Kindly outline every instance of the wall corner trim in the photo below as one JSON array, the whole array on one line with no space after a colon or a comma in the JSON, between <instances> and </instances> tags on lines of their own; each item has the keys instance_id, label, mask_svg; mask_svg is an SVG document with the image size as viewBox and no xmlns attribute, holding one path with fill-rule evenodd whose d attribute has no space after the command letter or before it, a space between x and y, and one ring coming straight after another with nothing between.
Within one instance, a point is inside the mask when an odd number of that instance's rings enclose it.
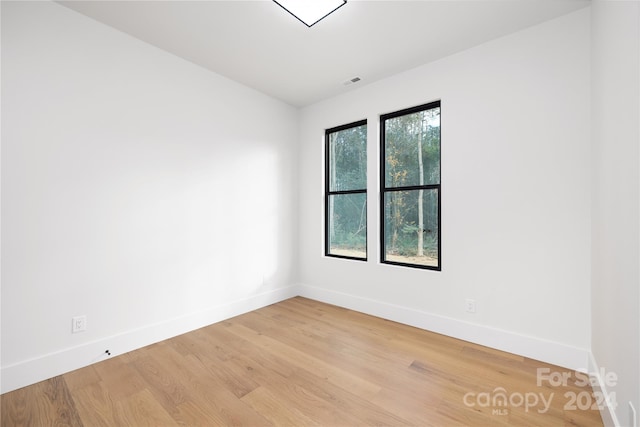
<instances>
[{"instance_id":1,"label":"wall corner trim","mask_svg":"<svg viewBox=\"0 0 640 427\"><path fill-rule=\"evenodd\" d=\"M605 405L601 406L599 410L605 427L620 427L621 425L617 418L614 405L612 406L615 402L615 393L611 394L610 390L607 389L605 381L601 374L604 372L604 368L598 365L594 356L593 353L589 352L589 360L588 373L591 378L591 382L594 394L599 394L603 399L597 401L602 401Z\"/></svg>"}]
</instances>

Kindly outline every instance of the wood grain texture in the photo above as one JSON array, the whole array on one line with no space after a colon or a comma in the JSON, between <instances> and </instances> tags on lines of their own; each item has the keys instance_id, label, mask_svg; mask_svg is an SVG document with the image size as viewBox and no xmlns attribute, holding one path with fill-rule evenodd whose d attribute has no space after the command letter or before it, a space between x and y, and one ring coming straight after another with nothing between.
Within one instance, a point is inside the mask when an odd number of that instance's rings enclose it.
<instances>
[{"instance_id":1,"label":"wood grain texture","mask_svg":"<svg viewBox=\"0 0 640 427\"><path fill-rule=\"evenodd\" d=\"M105 361L1 396L2 426L200 426L227 425L268 426L365 426L374 425L397 426L510 426L517 425L572 426L602 426L598 409L572 409L570 396L582 394L582 404L589 398L595 403L591 387L581 384L580 375L566 369L341 308L297 297ZM554 386L547 381L537 384L539 367L568 377L566 385Z\"/></svg>"}]
</instances>

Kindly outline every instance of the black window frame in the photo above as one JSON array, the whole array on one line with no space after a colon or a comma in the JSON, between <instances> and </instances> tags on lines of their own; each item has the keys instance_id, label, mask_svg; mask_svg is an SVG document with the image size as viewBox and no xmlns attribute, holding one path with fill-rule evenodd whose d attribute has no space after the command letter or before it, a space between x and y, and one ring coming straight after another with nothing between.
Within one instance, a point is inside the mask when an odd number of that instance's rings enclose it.
<instances>
[{"instance_id":1,"label":"black window frame","mask_svg":"<svg viewBox=\"0 0 640 427\"><path fill-rule=\"evenodd\" d=\"M396 187L387 187L386 182L386 146L385 142L386 134L386 128L385 124L386 120L435 108L440 108L440 116L442 115L441 100L431 102L381 115L380 116L380 263L385 264L428 270L442 271L442 244L441 240L442 228L441 200L442 196L442 138L441 125L439 130L440 136L440 146L438 162L439 162L439 171L438 184L416 185ZM438 198L437 220L438 226L437 233L438 245L437 243L438 262L438 266L433 266L386 260L385 219L385 195L391 192L421 190L437 190Z\"/></svg>"},{"instance_id":2,"label":"black window frame","mask_svg":"<svg viewBox=\"0 0 640 427\"><path fill-rule=\"evenodd\" d=\"M334 254L330 253L330 217L329 209L330 197L334 195L364 194L367 199L367 186L363 189L336 191L330 191L330 135L333 133L365 125L368 125L368 120L364 119L358 121L330 128L325 130L325 207L324 211L325 215L325 221L324 225L325 229L324 238L324 255L328 257L362 261L368 261L368 222L367 213L364 214L367 221L365 232L365 258ZM368 154L368 141L366 141L367 151ZM367 182L365 179L365 186Z\"/></svg>"}]
</instances>

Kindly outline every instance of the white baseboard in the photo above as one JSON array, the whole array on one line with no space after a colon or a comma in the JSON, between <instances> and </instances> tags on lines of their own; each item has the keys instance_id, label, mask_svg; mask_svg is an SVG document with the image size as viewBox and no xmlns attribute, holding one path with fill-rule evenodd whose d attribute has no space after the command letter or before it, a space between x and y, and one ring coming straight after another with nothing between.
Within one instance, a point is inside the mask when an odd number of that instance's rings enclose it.
<instances>
[{"instance_id":1,"label":"white baseboard","mask_svg":"<svg viewBox=\"0 0 640 427\"><path fill-rule=\"evenodd\" d=\"M442 316L357 296L306 285L299 285L282 288L212 307L206 310L87 343L3 367L0 371L1 384L0 393L4 393L84 367L116 355L121 354L245 313L298 295L453 337L485 346L580 371L596 372L595 363L587 350ZM611 425L617 426L614 413ZM105 355L105 349L110 349L111 356Z\"/></svg>"},{"instance_id":2,"label":"white baseboard","mask_svg":"<svg viewBox=\"0 0 640 427\"><path fill-rule=\"evenodd\" d=\"M5 393L20 388L87 366L113 356L131 351L247 312L296 296L298 292L296 286L290 286L255 295L239 300L218 305L203 311L190 314L116 335L20 362L12 365L2 367L0 376L1 380L0 393ZM110 350L111 356L105 354L105 348Z\"/></svg>"},{"instance_id":3,"label":"white baseboard","mask_svg":"<svg viewBox=\"0 0 640 427\"><path fill-rule=\"evenodd\" d=\"M592 382L594 393L600 393L604 398L604 403L607 405L600 408L600 413L605 427L620 427L621 425L616 415L615 408L612 407L612 403L615 402L615 396L612 396L606 386L605 380L601 374L603 372L596 361L594 356L590 351L589 356L589 375L596 380Z\"/></svg>"},{"instance_id":4,"label":"white baseboard","mask_svg":"<svg viewBox=\"0 0 640 427\"><path fill-rule=\"evenodd\" d=\"M585 371L589 365L589 350L575 347L534 337L528 336L460 320L437 315L397 305L307 285L298 285L298 291L300 296L350 309L460 339L515 354L575 370Z\"/></svg>"}]
</instances>

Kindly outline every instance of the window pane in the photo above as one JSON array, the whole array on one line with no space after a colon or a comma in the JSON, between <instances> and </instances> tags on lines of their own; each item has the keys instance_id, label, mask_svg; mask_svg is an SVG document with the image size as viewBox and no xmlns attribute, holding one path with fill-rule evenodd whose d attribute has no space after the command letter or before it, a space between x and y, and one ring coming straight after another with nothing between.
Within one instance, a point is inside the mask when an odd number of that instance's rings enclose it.
<instances>
[{"instance_id":1,"label":"window pane","mask_svg":"<svg viewBox=\"0 0 640 427\"><path fill-rule=\"evenodd\" d=\"M366 150L367 124L339 131L333 132L329 135L329 151L328 155L329 161L329 191L342 191L366 189L366 165L367 159Z\"/></svg>"},{"instance_id":2,"label":"window pane","mask_svg":"<svg viewBox=\"0 0 640 427\"><path fill-rule=\"evenodd\" d=\"M424 189L422 190L400 191L385 192L384 197L385 214L384 221L384 261L437 267L439 263L438 256L438 189Z\"/></svg>"},{"instance_id":3,"label":"window pane","mask_svg":"<svg viewBox=\"0 0 640 427\"><path fill-rule=\"evenodd\" d=\"M385 120L385 186L389 188L407 186L440 184L440 107L430 109Z\"/></svg>"},{"instance_id":4,"label":"window pane","mask_svg":"<svg viewBox=\"0 0 640 427\"><path fill-rule=\"evenodd\" d=\"M366 193L358 193L356 194L350 194L330 195L329 200L328 223L329 254L361 258L366 258Z\"/></svg>"}]
</instances>

